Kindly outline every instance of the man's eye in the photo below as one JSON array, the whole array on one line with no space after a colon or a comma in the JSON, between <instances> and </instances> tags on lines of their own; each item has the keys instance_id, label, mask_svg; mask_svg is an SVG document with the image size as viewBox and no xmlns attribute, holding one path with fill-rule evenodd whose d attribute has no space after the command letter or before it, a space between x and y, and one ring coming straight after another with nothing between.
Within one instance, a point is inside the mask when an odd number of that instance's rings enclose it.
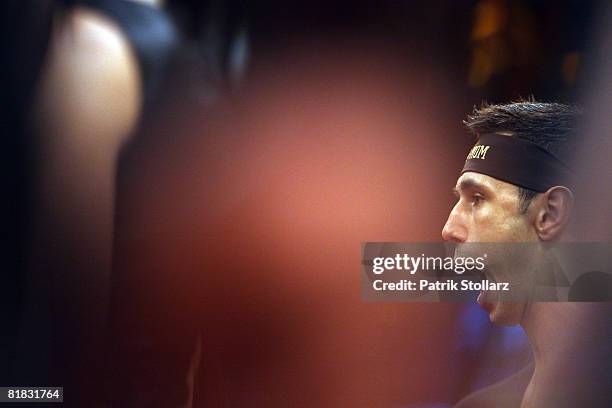
<instances>
[{"instance_id":1,"label":"man's eye","mask_svg":"<svg viewBox=\"0 0 612 408\"><path fill-rule=\"evenodd\" d=\"M485 198L480 195L477 194L473 196L472 200L472 204L473 206L477 206L481 204L484 199Z\"/></svg>"}]
</instances>

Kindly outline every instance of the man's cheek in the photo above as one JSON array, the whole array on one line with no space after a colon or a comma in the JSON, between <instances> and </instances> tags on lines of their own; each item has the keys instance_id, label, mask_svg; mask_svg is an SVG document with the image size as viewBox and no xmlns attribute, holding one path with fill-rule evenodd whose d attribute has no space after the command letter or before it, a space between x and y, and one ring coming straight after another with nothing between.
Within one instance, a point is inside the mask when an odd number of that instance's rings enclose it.
<instances>
[{"instance_id":1,"label":"man's cheek","mask_svg":"<svg viewBox=\"0 0 612 408\"><path fill-rule=\"evenodd\" d=\"M483 233L486 234L486 240L482 240L481 242L523 242L530 241L530 231L524 217L505 214L501 214L488 218L483 224Z\"/></svg>"},{"instance_id":2,"label":"man's cheek","mask_svg":"<svg viewBox=\"0 0 612 408\"><path fill-rule=\"evenodd\" d=\"M533 241L533 230L528 223L526 217L520 216L516 216L518 217L513 217L506 222L504 226L507 232L508 240L516 242L526 242Z\"/></svg>"},{"instance_id":3,"label":"man's cheek","mask_svg":"<svg viewBox=\"0 0 612 408\"><path fill-rule=\"evenodd\" d=\"M489 242L491 237L497 235L496 224L494 221L494 213L490 209L474 210L473 216L472 229L469 231L473 242Z\"/></svg>"}]
</instances>

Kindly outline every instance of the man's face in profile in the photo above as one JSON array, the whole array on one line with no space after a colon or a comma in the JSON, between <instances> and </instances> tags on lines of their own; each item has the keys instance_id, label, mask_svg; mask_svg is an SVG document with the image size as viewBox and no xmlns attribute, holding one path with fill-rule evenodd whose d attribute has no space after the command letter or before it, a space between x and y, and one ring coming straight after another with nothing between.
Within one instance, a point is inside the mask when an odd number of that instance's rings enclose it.
<instances>
[{"instance_id":1,"label":"man's face in profile","mask_svg":"<svg viewBox=\"0 0 612 408\"><path fill-rule=\"evenodd\" d=\"M539 240L533 228L529 211L523 214L520 210L518 190L516 186L476 172L465 172L460 176L454 189L453 189L458 199L450 214L442 232L444 240L458 243L457 252L461 253L463 243L511 243L534 242ZM487 311L492 322L505 325L514 325L520 322L527 302L518 302L500 301L498 292L481 292L478 303ZM517 259L512 258L508 254L503 258L502 267L492 268L487 266L485 277L490 280L508 281L507 277L511 275L519 276L524 269L520 267Z\"/></svg>"}]
</instances>

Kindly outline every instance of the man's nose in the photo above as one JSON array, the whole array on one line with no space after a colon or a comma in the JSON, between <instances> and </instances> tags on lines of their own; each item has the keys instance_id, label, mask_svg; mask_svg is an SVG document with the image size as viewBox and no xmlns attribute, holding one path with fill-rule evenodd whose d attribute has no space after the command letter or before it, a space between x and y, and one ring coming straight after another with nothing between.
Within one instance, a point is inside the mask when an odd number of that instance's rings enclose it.
<instances>
[{"instance_id":1,"label":"man's nose","mask_svg":"<svg viewBox=\"0 0 612 408\"><path fill-rule=\"evenodd\" d=\"M450 241L456 243L461 243L466 242L467 238L467 229L465 225L461 220L461 217L457 210L455 205L448 218L446 223L443 228L442 232L442 236L445 241Z\"/></svg>"}]
</instances>

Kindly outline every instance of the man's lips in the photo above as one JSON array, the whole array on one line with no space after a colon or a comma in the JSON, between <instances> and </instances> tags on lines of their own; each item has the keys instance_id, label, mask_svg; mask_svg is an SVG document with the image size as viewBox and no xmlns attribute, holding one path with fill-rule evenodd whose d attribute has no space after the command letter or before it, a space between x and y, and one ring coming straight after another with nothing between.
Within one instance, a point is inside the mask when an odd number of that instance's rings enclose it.
<instances>
[{"instance_id":1,"label":"man's lips","mask_svg":"<svg viewBox=\"0 0 612 408\"><path fill-rule=\"evenodd\" d=\"M477 298L477 302L483 309L489 313L493 310L495 306L495 301L491 298L497 295L493 292L488 291L484 290L481 290ZM486 267L481 271L478 272L482 280L486 279L495 282L497 281L488 273Z\"/></svg>"},{"instance_id":2,"label":"man's lips","mask_svg":"<svg viewBox=\"0 0 612 408\"><path fill-rule=\"evenodd\" d=\"M489 291L483 291L478 294L477 302L483 309L489 313L495 308L495 301L490 298L496 294ZM475 276L477 276L481 281L486 280L496 282L496 280L488 273L486 265L482 270L474 269L472 270ZM459 247L456 247L454 253L454 257L464 257L467 255L462 253Z\"/></svg>"},{"instance_id":3,"label":"man's lips","mask_svg":"<svg viewBox=\"0 0 612 408\"><path fill-rule=\"evenodd\" d=\"M489 313L494 309L495 305L493 302L488 301L488 299L487 292L483 291L482 290L478 296L477 301L480 307L481 307Z\"/></svg>"}]
</instances>

